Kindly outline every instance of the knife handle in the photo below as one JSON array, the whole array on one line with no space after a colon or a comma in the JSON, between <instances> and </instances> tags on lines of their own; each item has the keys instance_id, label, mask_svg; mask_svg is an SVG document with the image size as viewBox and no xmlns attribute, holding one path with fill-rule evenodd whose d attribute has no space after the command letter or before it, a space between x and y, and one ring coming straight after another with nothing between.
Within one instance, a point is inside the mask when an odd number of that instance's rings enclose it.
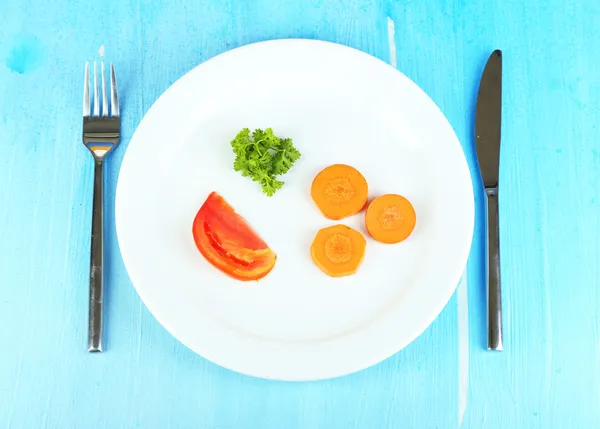
<instances>
[{"instance_id":1,"label":"knife handle","mask_svg":"<svg viewBox=\"0 0 600 429\"><path fill-rule=\"evenodd\" d=\"M499 239L498 188L486 188L487 224L487 274L488 322L488 350L503 351L502 311L501 288L500 262Z\"/></svg>"}]
</instances>

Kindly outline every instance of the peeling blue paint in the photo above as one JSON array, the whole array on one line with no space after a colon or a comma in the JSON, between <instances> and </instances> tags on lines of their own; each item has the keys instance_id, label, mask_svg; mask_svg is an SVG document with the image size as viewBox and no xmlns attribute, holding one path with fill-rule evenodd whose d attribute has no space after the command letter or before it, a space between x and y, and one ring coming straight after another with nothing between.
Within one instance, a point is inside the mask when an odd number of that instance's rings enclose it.
<instances>
[{"instance_id":1,"label":"peeling blue paint","mask_svg":"<svg viewBox=\"0 0 600 429\"><path fill-rule=\"evenodd\" d=\"M41 64L43 57L43 47L40 41L36 38L32 36L19 36L16 39L6 58L5 63L6 67L15 72L21 74L34 70Z\"/></svg>"}]
</instances>

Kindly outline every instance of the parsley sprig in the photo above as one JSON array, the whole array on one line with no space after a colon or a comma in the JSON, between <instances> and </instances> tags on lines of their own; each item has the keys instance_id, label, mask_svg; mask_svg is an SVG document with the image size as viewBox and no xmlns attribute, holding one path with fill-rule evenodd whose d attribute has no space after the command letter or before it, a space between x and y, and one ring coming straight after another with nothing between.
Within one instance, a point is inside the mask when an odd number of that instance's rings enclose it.
<instances>
[{"instance_id":1,"label":"parsley sprig","mask_svg":"<svg viewBox=\"0 0 600 429\"><path fill-rule=\"evenodd\" d=\"M276 178L286 173L301 156L300 152L293 146L292 139L288 138L282 138L275 136L271 127L264 130L256 129L251 134L249 128L243 128L231 143L235 155L234 170L240 172L243 176L248 177L260 184L263 192L268 196L272 196L279 189L283 186L284 182Z\"/></svg>"}]
</instances>

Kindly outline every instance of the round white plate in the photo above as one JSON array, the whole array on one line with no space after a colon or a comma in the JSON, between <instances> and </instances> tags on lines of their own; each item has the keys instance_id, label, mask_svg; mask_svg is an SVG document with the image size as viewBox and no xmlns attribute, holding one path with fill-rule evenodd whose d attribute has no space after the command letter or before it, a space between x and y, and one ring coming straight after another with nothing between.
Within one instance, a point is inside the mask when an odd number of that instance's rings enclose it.
<instances>
[{"instance_id":1,"label":"round white plate","mask_svg":"<svg viewBox=\"0 0 600 429\"><path fill-rule=\"evenodd\" d=\"M306 40L277 40L244 46L213 58L190 71L163 94L144 117L131 140L121 168L116 197L116 218L119 243L128 274L144 303L164 327L190 349L221 366L253 376L289 380L323 379L343 375L371 366L399 351L428 327L451 297L467 260L474 224L474 204L469 169L458 140L443 114L421 89L396 69L360 51L332 43ZM346 163L359 169L369 182L371 198L383 193L400 193L413 202L417 215L417 228L405 242L386 246L368 238L364 261L356 275L336 279L328 277L311 262L309 247L318 229L334 224L322 216L310 198L311 181L319 170L333 163ZM193 218L211 191L218 191L249 223L279 256L274 270L259 282L243 283L228 277L209 264L197 250L191 233ZM283 179L286 185L271 198L264 196L258 185L234 171L230 142L241 128L273 128L277 135L291 137L303 156ZM363 213L341 221L365 233Z\"/></svg>"}]
</instances>

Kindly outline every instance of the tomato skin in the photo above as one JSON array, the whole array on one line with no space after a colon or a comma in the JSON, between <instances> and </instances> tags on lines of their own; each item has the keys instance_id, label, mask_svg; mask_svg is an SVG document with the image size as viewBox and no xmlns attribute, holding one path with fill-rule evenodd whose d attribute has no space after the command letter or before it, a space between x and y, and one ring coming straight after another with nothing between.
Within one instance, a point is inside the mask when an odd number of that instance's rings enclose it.
<instances>
[{"instance_id":1,"label":"tomato skin","mask_svg":"<svg viewBox=\"0 0 600 429\"><path fill-rule=\"evenodd\" d=\"M199 251L211 264L229 276L242 281L258 280L268 274L274 266L276 261L276 255L262 239L234 209L216 192L212 192L199 210L194 220L192 229L194 240Z\"/></svg>"}]
</instances>

